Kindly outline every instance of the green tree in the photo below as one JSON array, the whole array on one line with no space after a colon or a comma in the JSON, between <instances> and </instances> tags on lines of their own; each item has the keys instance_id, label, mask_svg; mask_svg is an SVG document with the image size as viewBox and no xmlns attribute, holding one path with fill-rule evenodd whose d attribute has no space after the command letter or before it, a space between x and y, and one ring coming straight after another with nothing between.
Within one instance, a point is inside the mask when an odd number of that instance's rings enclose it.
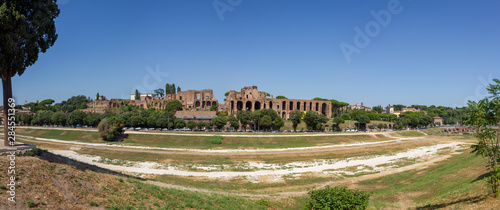
<instances>
[{"instance_id":1,"label":"green tree","mask_svg":"<svg viewBox=\"0 0 500 210\"><path fill-rule=\"evenodd\" d=\"M380 131L381 130L384 128L384 124L380 123L377 125L377 127Z\"/></svg>"},{"instance_id":2,"label":"green tree","mask_svg":"<svg viewBox=\"0 0 500 210\"><path fill-rule=\"evenodd\" d=\"M12 99L12 89L11 78L16 75L21 76L28 67L34 64L37 60L40 52L45 53L47 49L53 45L57 39L54 19L59 15L59 9L55 0L36 1L34 0L18 0L14 1L1 1L0 10L0 73L2 80L3 91L4 113L8 113L9 105ZM10 135L4 135L4 145L8 147ZM4 117L4 125L9 125L9 117ZM9 126L4 126L4 133L7 134Z\"/></svg>"},{"instance_id":3,"label":"green tree","mask_svg":"<svg viewBox=\"0 0 500 210\"><path fill-rule=\"evenodd\" d=\"M205 126L206 128L207 123L203 122L198 122L197 125L198 129L202 130Z\"/></svg>"},{"instance_id":4,"label":"green tree","mask_svg":"<svg viewBox=\"0 0 500 210\"><path fill-rule=\"evenodd\" d=\"M280 128L284 126L284 122L282 118L281 117L277 117L273 122L274 127L278 130L280 130Z\"/></svg>"},{"instance_id":5,"label":"green tree","mask_svg":"<svg viewBox=\"0 0 500 210\"><path fill-rule=\"evenodd\" d=\"M309 192L310 199L306 205L305 209L351 209L362 210L367 208L369 201L370 194L366 192L355 189L349 189L346 187L338 187L331 188L328 186L324 189L314 190Z\"/></svg>"},{"instance_id":6,"label":"green tree","mask_svg":"<svg viewBox=\"0 0 500 210\"><path fill-rule=\"evenodd\" d=\"M277 99L289 99L287 97L280 95L275 98Z\"/></svg>"},{"instance_id":7,"label":"green tree","mask_svg":"<svg viewBox=\"0 0 500 210\"><path fill-rule=\"evenodd\" d=\"M140 94L138 90L136 88L135 93L135 100L140 100Z\"/></svg>"},{"instance_id":8,"label":"green tree","mask_svg":"<svg viewBox=\"0 0 500 210\"><path fill-rule=\"evenodd\" d=\"M151 128L157 127L157 122L160 118L160 113L156 112L153 112L152 114L151 112L147 118L147 126L149 127L153 127Z\"/></svg>"},{"instance_id":9,"label":"green tree","mask_svg":"<svg viewBox=\"0 0 500 210\"><path fill-rule=\"evenodd\" d=\"M74 111L69 114L68 119L70 125L75 125L80 124L80 125L84 124L85 119L87 115L86 113L78 110L76 111Z\"/></svg>"},{"instance_id":10,"label":"green tree","mask_svg":"<svg viewBox=\"0 0 500 210\"><path fill-rule=\"evenodd\" d=\"M303 112L298 110L294 111L293 110L291 118L288 120L291 120L294 131L298 130L297 129L298 124L300 124L302 120L303 116Z\"/></svg>"},{"instance_id":11,"label":"green tree","mask_svg":"<svg viewBox=\"0 0 500 210\"><path fill-rule=\"evenodd\" d=\"M16 121L16 123L24 125L30 125L33 119L33 116L29 115L31 114L23 113L16 113L15 117Z\"/></svg>"},{"instance_id":12,"label":"green tree","mask_svg":"<svg viewBox=\"0 0 500 210\"><path fill-rule=\"evenodd\" d=\"M176 118L173 114L172 112L163 112L157 121L156 124L157 127L164 128L170 128L174 127L175 120Z\"/></svg>"},{"instance_id":13,"label":"green tree","mask_svg":"<svg viewBox=\"0 0 500 210\"><path fill-rule=\"evenodd\" d=\"M324 123L328 122L328 120L325 116L312 111L310 111L305 114L303 121L305 122L308 129L309 130L320 130L321 128L322 123Z\"/></svg>"},{"instance_id":14,"label":"green tree","mask_svg":"<svg viewBox=\"0 0 500 210\"><path fill-rule=\"evenodd\" d=\"M366 124L370 123L370 118L365 114L361 114L356 116L357 126L360 130L366 130Z\"/></svg>"},{"instance_id":15,"label":"green tree","mask_svg":"<svg viewBox=\"0 0 500 210\"><path fill-rule=\"evenodd\" d=\"M144 124L144 120L143 119L139 113L135 113L131 115L129 119L130 123L131 126L135 127L142 126Z\"/></svg>"},{"instance_id":16,"label":"green tree","mask_svg":"<svg viewBox=\"0 0 500 210\"><path fill-rule=\"evenodd\" d=\"M169 101L166 105L166 111L169 112L173 112L178 110L182 110L183 108L182 103L180 101L176 100L171 100L173 101Z\"/></svg>"},{"instance_id":17,"label":"green tree","mask_svg":"<svg viewBox=\"0 0 500 210\"><path fill-rule=\"evenodd\" d=\"M267 115L265 115L261 117L259 122L260 126L260 128L263 128L267 130L272 126L273 122L271 116Z\"/></svg>"},{"instance_id":18,"label":"green tree","mask_svg":"<svg viewBox=\"0 0 500 210\"><path fill-rule=\"evenodd\" d=\"M155 90L154 91L155 95L160 96L158 97L163 97L164 95L164 90L160 88L159 88Z\"/></svg>"},{"instance_id":19,"label":"green tree","mask_svg":"<svg viewBox=\"0 0 500 210\"><path fill-rule=\"evenodd\" d=\"M93 126L97 126L99 122L103 119L102 114L96 113L88 113L86 117L84 122L86 125Z\"/></svg>"},{"instance_id":20,"label":"green tree","mask_svg":"<svg viewBox=\"0 0 500 210\"><path fill-rule=\"evenodd\" d=\"M239 122L237 118L235 116L231 115L230 115L228 119L228 120L230 124L234 129L234 130L238 130L239 126Z\"/></svg>"},{"instance_id":21,"label":"green tree","mask_svg":"<svg viewBox=\"0 0 500 210\"><path fill-rule=\"evenodd\" d=\"M96 100L99 100L99 93L97 93L96 96Z\"/></svg>"},{"instance_id":22,"label":"green tree","mask_svg":"<svg viewBox=\"0 0 500 210\"><path fill-rule=\"evenodd\" d=\"M123 122L119 119L117 117L113 116L114 117L110 117L102 119L98 126L98 130L103 140L110 141L114 140L119 134L123 133Z\"/></svg>"},{"instance_id":23,"label":"green tree","mask_svg":"<svg viewBox=\"0 0 500 210\"><path fill-rule=\"evenodd\" d=\"M239 121L240 121L242 129L244 129L246 132L246 126L251 123L251 121L253 118L253 113L250 111L247 110L243 111L239 111L236 116Z\"/></svg>"},{"instance_id":24,"label":"green tree","mask_svg":"<svg viewBox=\"0 0 500 210\"><path fill-rule=\"evenodd\" d=\"M171 87L171 94L176 94L176 89L175 84L172 84Z\"/></svg>"},{"instance_id":25,"label":"green tree","mask_svg":"<svg viewBox=\"0 0 500 210\"><path fill-rule=\"evenodd\" d=\"M165 86L165 95L173 93L171 91L171 89L170 84L167 83Z\"/></svg>"},{"instance_id":26,"label":"green tree","mask_svg":"<svg viewBox=\"0 0 500 210\"><path fill-rule=\"evenodd\" d=\"M212 121L212 123L216 126L218 130L220 130L225 126L227 122L227 118L223 116L219 116L215 117Z\"/></svg>"},{"instance_id":27,"label":"green tree","mask_svg":"<svg viewBox=\"0 0 500 210\"><path fill-rule=\"evenodd\" d=\"M345 113L341 115L341 118L345 120L350 120L351 119L351 115L349 113Z\"/></svg>"},{"instance_id":28,"label":"green tree","mask_svg":"<svg viewBox=\"0 0 500 210\"><path fill-rule=\"evenodd\" d=\"M66 125L67 119L67 117L65 113L61 111L56 111L58 112L53 113L51 117L51 121L56 125Z\"/></svg>"},{"instance_id":29,"label":"green tree","mask_svg":"<svg viewBox=\"0 0 500 210\"><path fill-rule=\"evenodd\" d=\"M40 102L39 103L38 105L41 106L48 107L52 105L55 101L52 99L46 99Z\"/></svg>"},{"instance_id":30,"label":"green tree","mask_svg":"<svg viewBox=\"0 0 500 210\"><path fill-rule=\"evenodd\" d=\"M175 127L178 128L182 128L186 126L186 124L184 120L179 118L176 118L174 121Z\"/></svg>"},{"instance_id":31,"label":"green tree","mask_svg":"<svg viewBox=\"0 0 500 210\"><path fill-rule=\"evenodd\" d=\"M345 122L343 118L339 117L335 117L333 120L334 124L335 123L337 131L338 130L340 130L340 124L343 124Z\"/></svg>"},{"instance_id":32,"label":"green tree","mask_svg":"<svg viewBox=\"0 0 500 210\"><path fill-rule=\"evenodd\" d=\"M58 107L57 110L60 110L67 113L72 112L75 110L79 109L83 109L87 108L87 103L90 102L86 96L82 95L77 95L79 96L73 96L67 100L62 102L55 105L56 106Z\"/></svg>"},{"instance_id":33,"label":"green tree","mask_svg":"<svg viewBox=\"0 0 500 210\"><path fill-rule=\"evenodd\" d=\"M472 153L476 153L476 155L481 155L487 159L489 172L488 182L495 197L498 197L500 185L500 167L498 162L500 158L500 79L494 79L495 84L491 84L486 88L490 96L483 99L478 102L469 101L467 109L469 113L468 115L469 119L467 123L471 124L477 131L475 135L478 139L477 143L471 146L473 149ZM497 125L497 129L493 127Z\"/></svg>"},{"instance_id":34,"label":"green tree","mask_svg":"<svg viewBox=\"0 0 500 210\"><path fill-rule=\"evenodd\" d=\"M383 109L381 105L377 105L379 106L374 106L372 109L374 112L379 113L379 114L383 112Z\"/></svg>"},{"instance_id":35,"label":"green tree","mask_svg":"<svg viewBox=\"0 0 500 210\"><path fill-rule=\"evenodd\" d=\"M179 85L177 88L177 93L181 92L181 89Z\"/></svg>"},{"instance_id":36,"label":"green tree","mask_svg":"<svg viewBox=\"0 0 500 210\"><path fill-rule=\"evenodd\" d=\"M187 126L190 130L193 130L196 126L196 124L193 120L189 120L191 121L188 121Z\"/></svg>"},{"instance_id":37,"label":"green tree","mask_svg":"<svg viewBox=\"0 0 500 210\"><path fill-rule=\"evenodd\" d=\"M210 108L210 111L217 111L217 106L216 105L212 105Z\"/></svg>"}]
</instances>

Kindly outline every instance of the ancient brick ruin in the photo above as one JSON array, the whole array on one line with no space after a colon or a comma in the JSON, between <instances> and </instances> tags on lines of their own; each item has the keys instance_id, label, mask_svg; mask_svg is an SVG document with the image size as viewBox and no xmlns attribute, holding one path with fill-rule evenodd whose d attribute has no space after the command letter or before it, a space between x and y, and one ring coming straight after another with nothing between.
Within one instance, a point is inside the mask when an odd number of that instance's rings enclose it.
<instances>
[{"instance_id":1,"label":"ancient brick ruin","mask_svg":"<svg viewBox=\"0 0 500 210\"><path fill-rule=\"evenodd\" d=\"M266 92L259 92L256 86L249 86L241 89L241 93L232 89L227 96L225 102L225 107L229 112L229 114L235 114L239 111L244 110L248 110L253 111L261 109L273 109L284 119L290 118L291 112L296 110L305 111L313 111L324 115L330 119L332 106L330 101L314 100L288 99L282 99L268 98Z\"/></svg>"},{"instance_id":2,"label":"ancient brick ruin","mask_svg":"<svg viewBox=\"0 0 500 210\"><path fill-rule=\"evenodd\" d=\"M472 134L476 132L475 130L470 127L451 127L449 128L445 128L440 131L441 132L451 134Z\"/></svg>"}]
</instances>

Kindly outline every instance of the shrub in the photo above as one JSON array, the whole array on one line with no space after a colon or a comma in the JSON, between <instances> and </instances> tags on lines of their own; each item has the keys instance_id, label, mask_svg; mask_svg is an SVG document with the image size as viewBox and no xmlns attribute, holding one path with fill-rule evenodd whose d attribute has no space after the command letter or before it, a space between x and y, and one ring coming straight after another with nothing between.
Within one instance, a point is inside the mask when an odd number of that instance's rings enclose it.
<instances>
[{"instance_id":1,"label":"shrub","mask_svg":"<svg viewBox=\"0 0 500 210\"><path fill-rule=\"evenodd\" d=\"M98 203L94 201L90 201L89 205L90 203L90 207L91 206L97 207L98 205Z\"/></svg>"},{"instance_id":2,"label":"shrub","mask_svg":"<svg viewBox=\"0 0 500 210\"><path fill-rule=\"evenodd\" d=\"M259 199L259 204L263 206L267 206L268 208L269 204L268 201L267 201L263 199L261 199L260 201Z\"/></svg>"},{"instance_id":3,"label":"shrub","mask_svg":"<svg viewBox=\"0 0 500 210\"><path fill-rule=\"evenodd\" d=\"M34 201L30 200L29 199L26 203L28 207L35 207L35 205Z\"/></svg>"},{"instance_id":4,"label":"shrub","mask_svg":"<svg viewBox=\"0 0 500 210\"><path fill-rule=\"evenodd\" d=\"M222 142L223 137L221 136L210 136L212 137L208 137L206 140L209 142L213 144L221 144Z\"/></svg>"},{"instance_id":5,"label":"shrub","mask_svg":"<svg viewBox=\"0 0 500 210\"><path fill-rule=\"evenodd\" d=\"M346 187L338 187L330 188L328 185L325 189L315 190L308 193L310 196L310 201L306 204L306 209L366 209L369 201L369 193L355 189L349 189Z\"/></svg>"},{"instance_id":6,"label":"shrub","mask_svg":"<svg viewBox=\"0 0 500 210\"><path fill-rule=\"evenodd\" d=\"M5 185L0 185L0 189L7 189Z\"/></svg>"},{"instance_id":7,"label":"shrub","mask_svg":"<svg viewBox=\"0 0 500 210\"><path fill-rule=\"evenodd\" d=\"M122 130L124 125L122 121L113 115L112 117L109 117L102 119L98 126L98 129L100 134L103 139L103 140L112 141L116 137L124 131Z\"/></svg>"}]
</instances>

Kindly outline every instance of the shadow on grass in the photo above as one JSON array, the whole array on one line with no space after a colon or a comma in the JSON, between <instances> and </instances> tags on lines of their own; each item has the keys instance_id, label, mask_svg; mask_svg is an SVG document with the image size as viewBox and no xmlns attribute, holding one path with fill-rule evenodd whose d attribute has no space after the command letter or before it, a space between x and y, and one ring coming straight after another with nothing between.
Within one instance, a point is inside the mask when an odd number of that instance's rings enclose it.
<instances>
[{"instance_id":1,"label":"shadow on grass","mask_svg":"<svg viewBox=\"0 0 500 210\"><path fill-rule=\"evenodd\" d=\"M488 173L485 173L479 176L474 180L470 182L473 183L479 181L480 181L487 178L491 176L491 172L486 172Z\"/></svg>"},{"instance_id":2,"label":"shadow on grass","mask_svg":"<svg viewBox=\"0 0 500 210\"><path fill-rule=\"evenodd\" d=\"M123 134L118 134L114 139L109 141L105 140L102 141L106 142L114 143L118 142L122 142L127 139L128 139L129 135L127 134L121 133Z\"/></svg>"},{"instance_id":3,"label":"shadow on grass","mask_svg":"<svg viewBox=\"0 0 500 210\"><path fill-rule=\"evenodd\" d=\"M466 198L451 202L436 204L428 204L424 206L418 207L415 208L418 210L427 210L444 208L449 206L462 203L465 204L470 204L477 203L486 199L488 197L486 196L476 196L474 197Z\"/></svg>"},{"instance_id":4,"label":"shadow on grass","mask_svg":"<svg viewBox=\"0 0 500 210\"><path fill-rule=\"evenodd\" d=\"M99 167L97 166L84 163L62 156L51 153L47 151L43 151L38 157L43 160L53 163L65 164L68 165L73 166L77 169L83 171L88 170L86 169L91 170L96 172L109 174L116 175L126 178L129 178L141 181L146 181L146 179L143 179L138 177L132 176L118 172Z\"/></svg>"}]
</instances>

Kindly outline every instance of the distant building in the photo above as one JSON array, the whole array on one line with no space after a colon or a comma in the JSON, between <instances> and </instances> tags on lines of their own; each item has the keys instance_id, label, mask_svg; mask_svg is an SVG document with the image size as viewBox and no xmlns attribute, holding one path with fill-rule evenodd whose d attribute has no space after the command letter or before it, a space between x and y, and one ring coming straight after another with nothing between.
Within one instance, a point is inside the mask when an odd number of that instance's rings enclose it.
<instances>
[{"instance_id":1,"label":"distant building","mask_svg":"<svg viewBox=\"0 0 500 210\"><path fill-rule=\"evenodd\" d=\"M402 108L401 110L401 114L405 113L406 112L422 112L427 114L427 112L419 109L413 108Z\"/></svg>"},{"instance_id":2,"label":"distant building","mask_svg":"<svg viewBox=\"0 0 500 210\"><path fill-rule=\"evenodd\" d=\"M443 118L441 117L434 117L433 120L433 124L438 125L443 125Z\"/></svg>"},{"instance_id":3,"label":"distant building","mask_svg":"<svg viewBox=\"0 0 500 210\"><path fill-rule=\"evenodd\" d=\"M370 107L364 106L364 104L362 101L361 104L358 103L354 105L349 105L348 108L350 108L352 110L361 110L370 111L373 109Z\"/></svg>"},{"instance_id":4,"label":"distant building","mask_svg":"<svg viewBox=\"0 0 500 210\"><path fill-rule=\"evenodd\" d=\"M156 95L152 93L147 93L143 94L140 94L140 100L145 100L146 97L155 97ZM131 94L131 96L130 100L135 100L135 94Z\"/></svg>"},{"instance_id":5,"label":"distant building","mask_svg":"<svg viewBox=\"0 0 500 210\"><path fill-rule=\"evenodd\" d=\"M389 114L394 114L394 108L389 105L386 107L386 113Z\"/></svg>"},{"instance_id":6,"label":"distant building","mask_svg":"<svg viewBox=\"0 0 500 210\"><path fill-rule=\"evenodd\" d=\"M175 113L175 117L181 119L185 120L187 122L191 120L197 123L198 122L204 122L210 124L213 118L217 117L217 112L215 111L198 111L192 110L190 111L178 111Z\"/></svg>"}]
</instances>

